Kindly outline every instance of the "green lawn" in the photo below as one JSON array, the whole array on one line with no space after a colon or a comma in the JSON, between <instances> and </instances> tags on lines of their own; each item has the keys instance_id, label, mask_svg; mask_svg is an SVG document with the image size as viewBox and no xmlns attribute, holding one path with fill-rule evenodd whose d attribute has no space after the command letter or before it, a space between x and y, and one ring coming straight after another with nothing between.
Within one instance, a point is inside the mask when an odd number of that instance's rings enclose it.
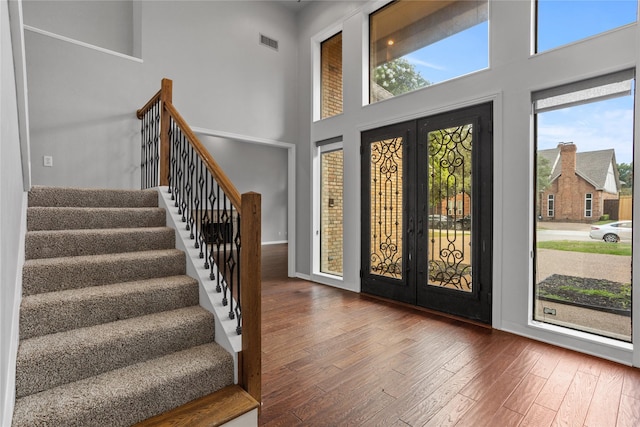
<instances>
[{"instance_id":1,"label":"green lawn","mask_svg":"<svg viewBox=\"0 0 640 427\"><path fill-rule=\"evenodd\" d=\"M632 256L631 243L610 243L599 241L590 242L588 241L573 241L564 240L560 241L548 241L538 242L537 248L578 252L604 254L615 255Z\"/></svg>"}]
</instances>

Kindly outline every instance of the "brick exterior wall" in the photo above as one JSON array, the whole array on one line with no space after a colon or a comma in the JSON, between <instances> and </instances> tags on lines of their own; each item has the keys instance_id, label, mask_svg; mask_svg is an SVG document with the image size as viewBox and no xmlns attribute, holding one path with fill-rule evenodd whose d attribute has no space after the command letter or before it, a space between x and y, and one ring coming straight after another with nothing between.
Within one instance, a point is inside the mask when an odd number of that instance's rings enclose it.
<instances>
[{"instance_id":1,"label":"brick exterior wall","mask_svg":"<svg viewBox=\"0 0 640 427\"><path fill-rule=\"evenodd\" d=\"M342 276L343 268L343 150L338 150L322 154L321 169L322 190L321 199L321 254L320 271L326 273Z\"/></svg>"},{"instance_id":2,"label":"brick exterior wall","mask_svg":"<svg viewBox=\"0 0 640 427\"><path fill-rule=\"evenodd\" d=\"M597 221L603 215L604 199L618 199L618 195L605 192L601 190L596 190L594 186L580 176L576 174L576 145L567 143L560 146L561 166L561 174L543 193L540 201L542 220L547 221L578 222L586 222ZM587 193L592 193L592 212L591 217L585 216L585 198ZM548 201L551 193L554 197L554 215L550 217L548 211L549 205Z\"/></svg>"},{"instance_id":3,"label":"brick exterior wall","mask_svg":"<svg viewBox=\"0 0 640 427\"><path fill-rule=\"evenodd\" d=\"M462 217L471 215L471 198L469 194L465 193L459 193L452 197L441 201L439 210L441 215L450 216ZM461 209L462 211L460 214L457 209ZM453 212L448 211L452 207Z\"/></svg>"},{"instance_id":4,"label":"brick exterior wall","mask_svg":"<svg viewBox=\"0 0 640 427\"><path fill-rule=\"evenodd\" d=\"M322 119L343 113L343 82L342 51L342 33L339 33L321 43L321 117Z\"/></svg>"}]
</instances>

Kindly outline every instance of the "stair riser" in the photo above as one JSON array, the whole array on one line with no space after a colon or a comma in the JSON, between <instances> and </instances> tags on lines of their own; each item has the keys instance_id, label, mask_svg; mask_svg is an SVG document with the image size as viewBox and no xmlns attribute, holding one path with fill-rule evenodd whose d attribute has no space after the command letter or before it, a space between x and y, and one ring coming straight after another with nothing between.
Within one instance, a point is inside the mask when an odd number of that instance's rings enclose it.
<instances>
[{"instance_id":1,"label":"stair riser","mask_svg":"<svg viewBox=\"0 0 640 427\"><path fill-rule=\"evenodd\" d=\"M25 249L26 259L35 259L106 254L175 248L175 233L173 229L168 228L132 229L130 230L123 229L89 230L57 231L46 231L28 232L26 236Z\"/></svg>"},{"instance_id":2,"label":"stair riser","mask_svg":"<svg viewBox=\"0 0 640 427\"><path fill-rule=\"evenodd\" d=\"M33 207L27 209L27 231L50 230L104 229L112 228L162 227L166 225L166 212L160 208L115 209L107 208L63 208Z\"/></svg>"},{"instance_id":3,"label":"stair riser","mask_svg":"<svg viewBox=\"0 0 640 427\"><path fill-rule=\"evenodd\" d=\"M34 186L29 193L29 197L28 202L29 206L92 207L158 207L158 195L156 190L116 190L94 189L63 188Z\"/></svg>"},{"instance_id":4,"label":"stair riser","mask_svg":"<svg viewBox=\"0 0 640 427\"><path fill-rule=\"evenodd\" d=\"M233 383L233 361L230 355L214 343L180 353L133 366L51 390L17 400L12 427L54 426L76 427L97 426L128 426L183 404L201 396L208 394Z\"/></svg>"},{"instance_id":5,"label":"stair riser","mask_svg":"<svg viewBox=\"0 0 640 427\"><path fill-rule=\"evenodd\" d=\"M18 352L16 367L16 396L19 398L68 383L91 377L109 371L159 357L213 341L213 316L206 310L199 308L197 312L189 309L188 313L159 317L162 315L149 316L142 325L141 318L72 331L73 336L47 336L21 342Z\"/></svg>"},{"instance_id":6,"label":"stair riser","mask_svg":"<svg viewBox=\"0 0 640 427\"><path fill-rule=\"evenodd\" d=\"M196 281L186 276L172 277L110 285L91 288L35 295L23 298L20 314L20 339L24 339L96 325L194 305L199 304L199 287Z\"/></svg>"},{"instance_id":7,"label":"stair riser","mask_svg":"<svg viewBox=\"0 0 640 427\"><path fill-rule=\"evenodd\" d=\"M121 255L121 254L45 260L27 260L23 269L23 296L41 293L73 289L161 277L185 274L186 265L184 252L175 251L164 251L158 255L153 252L137 252Z\"/></svg>"}]
</instances>

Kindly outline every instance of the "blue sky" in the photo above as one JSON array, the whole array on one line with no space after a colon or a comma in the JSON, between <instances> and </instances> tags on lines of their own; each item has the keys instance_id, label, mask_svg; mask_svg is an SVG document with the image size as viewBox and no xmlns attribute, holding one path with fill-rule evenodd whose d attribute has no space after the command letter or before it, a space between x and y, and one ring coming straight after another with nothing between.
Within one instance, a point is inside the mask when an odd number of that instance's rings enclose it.
<instances>
[{"instance_id":1,"label":"blue sky","mask_svg":"<svg viewBox=\"0 0 640 427\"><path fill-rule=\"evenodd\" d=\"M633 159L633 96L630 95L609 100L538 114L538 149L554 148L560 142L575 142L579 152L615 148L617 163L631 163ZM579 1L538 0L538 52L561 46L634 22L637 14L637 0Z\"/></svg>"},{"instance_id":2,"label":"blue sky","mask_svg":"<svg viewBox=\"0 0 640 427\"><path fill-rule=\"evenodd\" d=\"M545 113L538 115L538 149L554 148L560 142L574 142L578 147L578 151L591 151L615 147L618 163L632 163L633 119L633 95ZM538 52L561 46L634 22L637 15L637 0L538 0ZM424 78L433 84L488 67L488 24L485 22L405 56L416 68Z\"/></svg>"}]
</instances>

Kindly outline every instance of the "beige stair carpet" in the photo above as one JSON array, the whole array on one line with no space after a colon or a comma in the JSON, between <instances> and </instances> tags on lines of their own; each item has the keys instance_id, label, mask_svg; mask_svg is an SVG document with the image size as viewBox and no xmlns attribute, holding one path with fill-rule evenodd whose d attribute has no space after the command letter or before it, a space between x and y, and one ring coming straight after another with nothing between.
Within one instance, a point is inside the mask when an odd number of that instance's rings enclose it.
<instances>
[{"instance_id":1,"label":"beige stair carpet","mask_svg":"<svg viewBox=\"0 0 640 427\"><path fill-rule=\"evenodd\" d=\"M25 249L26 259L23 271L23 297L20 315L20 343L17 356L16 397L13 426L128 426L230 385L234 378L232 356L214 342L214 320L212 314L198 305L198 282L185 275L185 254L175 248L175 232L165 226L165 211L159 208L156 191L74 189L34 187L29 195Z\"/></svg>"}]
</instances>

